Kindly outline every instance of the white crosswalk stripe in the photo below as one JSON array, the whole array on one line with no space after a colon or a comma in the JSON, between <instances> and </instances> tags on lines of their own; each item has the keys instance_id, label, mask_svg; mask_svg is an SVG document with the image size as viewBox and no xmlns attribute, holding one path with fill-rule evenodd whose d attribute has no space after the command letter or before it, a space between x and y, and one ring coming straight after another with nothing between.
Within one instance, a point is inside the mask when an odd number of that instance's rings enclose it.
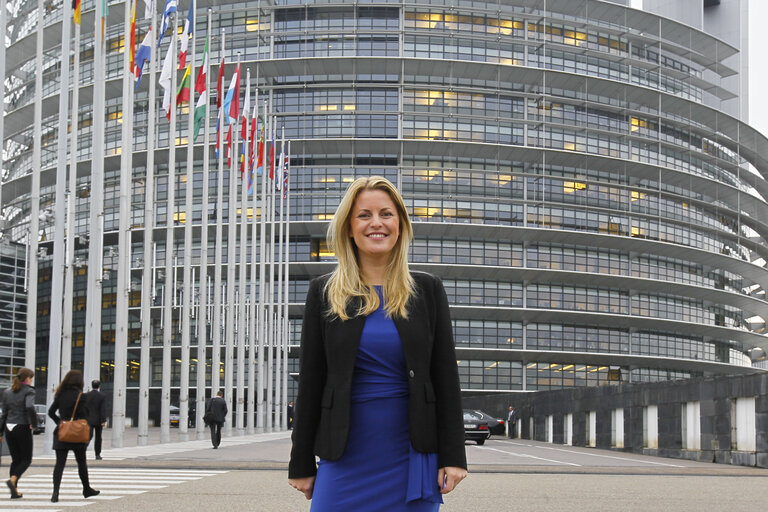
<instances>
[{"instance_id":1,"label":"white crosswalk stripe","mask_svg":"<svg viewBox=\"0 0 768 512\"><path fill-rule=\"evenodd\" d=\"M149 457L201 450L210 449L212 444L209 439L197 440L141 446L107 449L102 450L102 456L104 460L120 460ZM230 447L253 443L273 441L290 437L291 432L276 432L272 433L224 437L222 447ZM55 460L55 453L35 455L35 460ZM91 451L88 458L92 456Z\"/></svg>"},{"instance_id":2,"label":"white crosswalk stripe","mask_svg":"<svg viewBox=\"0 0 768 512\"><path fill-rule=\"evenodd\" d=\"M118 499L125 496L139 494L172 485L185 483L207 477L226 473L226 471L190 470L162 470L134 468L89 468L90 486L101 491L100 495L86 499L82 498L82 488L76 467L65 469L59 493L59 503L50 503L53 486L51 473L24 475L20 481L19 490L23 495L23 499L11 500L4 492L0 498L0 511L34 512L38 511L51 512L58 510L70 510L75 507L83 507L98 501Z\"/></svg>"}]
</instances>

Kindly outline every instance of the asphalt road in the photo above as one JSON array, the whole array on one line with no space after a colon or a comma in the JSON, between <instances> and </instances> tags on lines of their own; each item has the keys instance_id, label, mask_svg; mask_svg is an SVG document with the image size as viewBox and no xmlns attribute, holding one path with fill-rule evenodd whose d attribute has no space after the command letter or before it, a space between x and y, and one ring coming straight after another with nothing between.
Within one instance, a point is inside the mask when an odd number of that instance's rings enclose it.
<instances>
[{"instance_id":1,"label":"asphalt road","mask_svg":"<svg viewBox=\"0 0 768 512\"><path fill-rule=\"evenodd\" d=\"M500 510L549 511L569 510L612 511L755 511L764 509L766 502L764 490L768 484L768 470L642 456L620 452L563 446L531 441L494 438L481 447L467 442L470 475L455 491L445 497L444 512ZM251 436L224 438L220 450L212 450L206 440L114 449L105 446L103 461L94 461L92 451L89 456L93 485L104 491L97 500L81 498L73 459L69 462L62 502L58 508L49 502L52 456L38 455L19 486L26 498L12 502L0 494L0 510L72 510L87 505L89 512L114 511L162 511L219 509L261 511L309 511L309 502L287 484L285 471L290 443L286 432Z\"/></svg>"}]
</instances>

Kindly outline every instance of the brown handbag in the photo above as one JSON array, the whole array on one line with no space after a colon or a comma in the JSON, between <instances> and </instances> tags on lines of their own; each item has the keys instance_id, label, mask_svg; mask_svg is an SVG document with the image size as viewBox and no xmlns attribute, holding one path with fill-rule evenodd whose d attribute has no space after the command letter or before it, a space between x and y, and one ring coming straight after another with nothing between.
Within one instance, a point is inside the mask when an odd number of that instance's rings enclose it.
<instances>
[{"instance_id":1,"label":"brown handbag","mask_svg":"<svg viewBox=\"0 0 768 512\"><path fill-rule=\"evenodd\" d=\"M79 393L70 421L64 420L60 421L58 428L58 439L60 442L73 443L80 443L87 444L90 439L90 428L88 422L84 419L75 420L74 418L82 393Z\"/></svg>"}]
</instances>

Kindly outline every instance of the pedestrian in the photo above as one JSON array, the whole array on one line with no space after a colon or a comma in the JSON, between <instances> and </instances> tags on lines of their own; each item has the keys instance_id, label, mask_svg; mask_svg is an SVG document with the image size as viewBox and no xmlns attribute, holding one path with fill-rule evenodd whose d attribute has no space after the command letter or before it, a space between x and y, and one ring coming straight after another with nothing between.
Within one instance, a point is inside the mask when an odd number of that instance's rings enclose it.
<instances>
[{"instance_id":1,"label":"pedestrian","mask_svg":"<svg viewBox=\"0 0 768 512\"><path fill-rule=\"evenodd\" d=\"M293 427L294 413L294 403L293 401L289 401L287 408L287 427L290 431Z\"/></svg>"},{"instance_id":2,"label":"pedestrian","mask_svg":"<svg viewBox=\"0 0 768 512\"><path fill-rule=\"evenodd\" d=\"M84 498L98 495L100 491L93 489L89 483L89 477L86 460L86 452L88 443L73 443L59 441L58 436L59 425L62 420L79 419L86 419L88 415L88 409L82 398L84 385L83 376L79 370L70 370L56 389L53 402L49 408L48 413L57 426L53 433L53 448L56 454L56 461L53 473L53 492L51 502L58 502L60 485L68 454L70 450L74 453L78 468L78 472L82 485Z\"/></svg>"},{"instance_id":3,"label":"pedestrian","mask_svg":"<svg viewBox=\"0 0 768 512\"><path fill-rule=\"evenodd\" d=\"M333 273L312 280L307 294L302 328L299 381L289 469L289 483L312 501L312 512L345 510L388 511L437 511L445 493L451 492L467 474L459 380L447 298L441 280L429 274L409 271L407 257L413 230L402 197L392 183L383 177L374 176L356 179L347 190L328 229L328 244L339 260Z\"/></svg>"},{"instance_id":4,"label":"pedestrian","mask_svg":"<svg viewBox=\"0 0 768 512\"><path fill-rule=\"evenodd\" d=\"M513 406L509 406L509 409L507 419L507 433L509 438L514 438L516 423L515 410Z\"/></svg>"},{"instance_id":5,"label":"pedestrian","mask_svg":"<svg viewBox=\"0 0 768 512\"><path fill-rule=\"evenodd\" d=\"M33 432L38 423L38 419L34 406L35 390L32 384L34 376L34 371L28 368L21 368L13 379L11 388L5 390L2 396L2 413L0 413L0 443L5 435L5 437L11 457L10 476L6 482L11 494L11 499L17 499L23 497L18 491L18 481L31 464L33 452Z\"/></svg>"},{"instance_id":6,"label":"pedestrian","mask_svg":"<svg viewBox=\"0 0 768 512\"><path fill-rule=\"evenodd\" d=\"M226 418L228 410L227 404L223 397L223 391L219 390L216 395L210 399L206 407L206 415L209 419L208 423L211 431L211 439L214 450L219 447L221 440L221 430Z\"/></svg>"},{"instance_id":7,"label":"pedestrian","mask_svg":"<svg viewBox=\"0 0 768 512\"><path fill-rule=\"evenodd\" d=\"M95 460L102 460L101 454L102 448L102 431L106 424L107 419L105 394L100 391L100 380L93 380L91 384L92 390L85 395L85 402L88 412L87 420L90 427L90 436L94 442Z\"/></svg>"}]
</instances>

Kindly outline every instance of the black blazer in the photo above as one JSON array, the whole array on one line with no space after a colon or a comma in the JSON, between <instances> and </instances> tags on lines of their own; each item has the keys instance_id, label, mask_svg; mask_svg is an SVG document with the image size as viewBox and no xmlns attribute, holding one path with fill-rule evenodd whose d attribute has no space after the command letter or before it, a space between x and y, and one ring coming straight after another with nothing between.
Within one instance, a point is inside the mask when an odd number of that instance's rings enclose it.
<instances>
[{"instance_id":1,"label":"black blazer","mask_svg":"<svg viewBox=\"0 0 768 512\"><path fill-rule=\"evenodd\" d=\"M228 409L226 401L222 398L217 395L209 399L206 409L206 412L212 412L213 416L213 422L221 424L225 422Z\"/></svg>"},{"instance_id":2,"label":"black blazer","mask_svg":"<svg viewBox=\"0 0 768 512\"><path fill-rule=\"evenodd\" d=\"M299 383L292 440L293 444L289 466L289 478L298 478L316 475L315 455L328 460L336 460L343 455L347 442L349 430L351 384L358 347L366 317L353 315L359 303L350 304L348 312L352 318L347 321L327 318L328 303L324 290L329 274L311 281L306 300L301 342ZM402 342L409 378L409 427L411 444L418 452L438 454L438 466L466 467L461 399L454 343L447 298L441 281L432 275L413 271L416 293L408 306L408 319L393 318Z\"/></svg>"},{"instance_id":3,"label":"black blazer","mask_svg":"<svg viewBox=\"0 0 768 512\"><path fill-rule=\"evenodd\" d=\"M94 389L82 396L81 403L84 399L89 413L87 419L90 426L98 426L107 421L106 410L106 395L98 390Z\"/></svg>"}]
</instances>

